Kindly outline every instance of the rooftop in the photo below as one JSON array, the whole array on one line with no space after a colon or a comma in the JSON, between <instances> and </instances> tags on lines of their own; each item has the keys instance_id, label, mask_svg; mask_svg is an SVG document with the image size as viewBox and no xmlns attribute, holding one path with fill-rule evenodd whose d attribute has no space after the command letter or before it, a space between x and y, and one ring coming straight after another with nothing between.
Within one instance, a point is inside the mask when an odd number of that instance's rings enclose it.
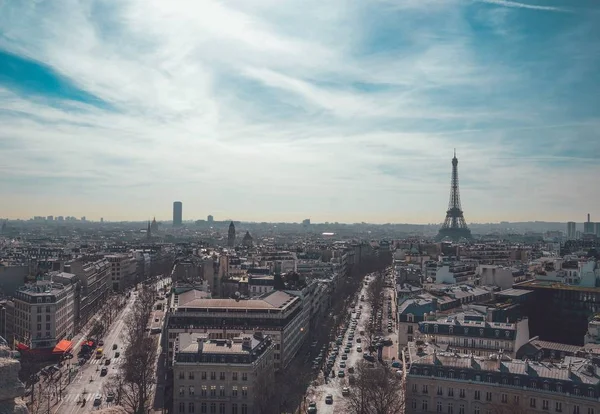
<instances>
[{"instance_id":1,"label":"rooftop","mask_svg":"<svg viewBox=\"0 0 600 414\"><path fill-rule=\"evenodd\" d=\"M282 310L299 300L296 296L291 295L282 291L273 291L258 298L252 299L243 299L239 300L233 299L204 299L197 297L192 298L189 303L181 304L181 296L179 308L185 307L190 308L213 309L246 309L269 310ZM191 291L183 295L189 294Z\"/></svg>"}]
</instances>

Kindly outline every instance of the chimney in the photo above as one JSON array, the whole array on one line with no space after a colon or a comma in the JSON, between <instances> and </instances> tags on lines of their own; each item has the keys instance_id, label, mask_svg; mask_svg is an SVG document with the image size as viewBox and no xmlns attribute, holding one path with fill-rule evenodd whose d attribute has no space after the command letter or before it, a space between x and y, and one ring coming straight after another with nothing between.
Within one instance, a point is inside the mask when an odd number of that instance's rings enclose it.
<instances>
[{"instance_id":1,"label":"chimney","mask_svg":"<svg viewBox=\"0 0 600 414\"><path fill-rule=\"evenodd\" d=\"M587 222L589 223L591 221L590 217L590 213L588 213L587 216Z\"/></svg>"}]
</instances>

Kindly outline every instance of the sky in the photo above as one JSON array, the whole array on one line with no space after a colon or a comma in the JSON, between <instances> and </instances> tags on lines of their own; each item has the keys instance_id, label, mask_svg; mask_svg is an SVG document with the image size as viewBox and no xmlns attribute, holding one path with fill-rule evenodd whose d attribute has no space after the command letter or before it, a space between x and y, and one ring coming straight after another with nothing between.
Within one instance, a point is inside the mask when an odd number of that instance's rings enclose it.
<instances>
[{"instance_id":1,"label":"sky","mask_svg":"<svg viewBox=\"0 0 600 414\"><path fill-rule=\"evenodd\" d=\"M0 0L0 217L27 218L37 215L59 215L114 220L172 219L172 201L182 200L184 220L204 218L296 222L309 217L313 222L442 223L448 206L452 155L456 148L462 205L467 222L529 221L583 221L587 213L600 222L600 4L595 0L105 0Z\"/></svg>"}]
</instances>

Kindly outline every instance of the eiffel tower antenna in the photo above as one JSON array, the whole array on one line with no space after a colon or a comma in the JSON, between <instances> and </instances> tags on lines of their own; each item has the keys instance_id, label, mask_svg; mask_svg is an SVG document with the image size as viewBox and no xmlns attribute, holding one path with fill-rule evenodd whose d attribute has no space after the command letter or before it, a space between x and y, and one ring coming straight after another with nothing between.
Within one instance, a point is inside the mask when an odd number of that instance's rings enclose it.
<instances>
[{"instance_id":1,"label":"eiffel tower antenna","mask_svg":"<svg viewBox=\"0 0 600 414\"><path fill-rule=\"evenodd\" d=\"M461 206L460 199L458 173L458 160L456 157L456 149L454 149L454 156L452 160L452 172L450 198L445 220L440 230L436 239L440 240L448 238L454 241L457 241L461 239L472 239L471 233L466 223Z\"/></svg>"}]
</instances>

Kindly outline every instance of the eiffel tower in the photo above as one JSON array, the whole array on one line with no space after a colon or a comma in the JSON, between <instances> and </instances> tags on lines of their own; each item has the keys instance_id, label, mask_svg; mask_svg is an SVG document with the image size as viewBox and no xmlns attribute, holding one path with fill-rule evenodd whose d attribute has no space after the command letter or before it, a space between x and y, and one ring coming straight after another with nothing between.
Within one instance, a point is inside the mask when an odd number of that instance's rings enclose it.
<instances>
[{"instance_id":1,"label":"eiffel tower","mask_svg":"<svg viewBox=\"0 0 600 414\"><path fill-rule=\"evenodd\" d=\"M440 240L448 238L454 241L457 241L461 239L472 239L471 231L467 226L461 207L459 190L458 171L458 160L456 157L456 153L454 150L454 156L452 160L452 173L450 198L445 220L438 233L436 240Z\"/></svg>"}]
</instances>

